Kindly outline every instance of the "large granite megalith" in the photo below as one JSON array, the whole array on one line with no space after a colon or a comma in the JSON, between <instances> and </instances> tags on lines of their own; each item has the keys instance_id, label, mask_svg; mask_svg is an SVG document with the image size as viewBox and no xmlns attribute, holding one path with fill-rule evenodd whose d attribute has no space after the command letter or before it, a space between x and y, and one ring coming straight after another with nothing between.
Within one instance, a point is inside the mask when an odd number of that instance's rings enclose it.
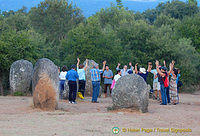
<instances>
[{"instance_id":1,"label":"large granite megalith","mask_svg":"<svg viewBox=\"0 0 200 136\"><path fill-rule=\"evenodd\" d=\"M63 98L65 99L69 99L69 89L68 80L66 80L64 85Z\"/></svg>"},{"instance_id":2,"label":"large granite megalith","mask_svg":"<svg viewBox=\"0 0 200 136\"><path fill-rule=\"evenodd\" d=\"M130 108L137 109L143 113L148 112L149 94L149 89L146 83L143 78L138 75L134 74L130 74L122 77L116 82L115 86L112 91L112 97L113 109L128 108Z\"/></svg>"},{"instance_id":3,"label":"large granite megalith","mask_svg":"<svg viewBox=\"0 0 200 136\"><path fill-rule=\"evenodd\" d=\"M34 107L39 108L46 110L53 110L57 109L59 97L59 75L57 66L50 60L46 58L41 58L43 59L39 59L35 65L34 70L33 78L32 81L33 99Z\"/></svg>"},{"instance_id":4,"label":"large granite megalith","mask_svg":"<svg viewBox=\"0 0 200 136\"><path fill-rule=\"evenodd\" d=\"M10 88L12 93L16 92L31 93L29 92L31 84L31 83L33 72L33 67L32 63L26 60L20 60L16 61L11 65L9 79L10 84Z\"/></svg>"},{"instance_id":5,"label":"large granite megalith","mask_svg":"<svg viewBox=\"0 0 200 136\"><path fill-rule=\"evenodd\" d=\"M85 95L90 96L92 96L93 91L92 84L91 75L90 71L93 67L93 63L95 65L99 65L93 60L88 60L88 67L86 71L86 88ZM99 96L101 96L102 90L101 86L100 89ZM83 64L84 64L85 66L86 62L85 60Z\"/></svg>"}]
</instances>

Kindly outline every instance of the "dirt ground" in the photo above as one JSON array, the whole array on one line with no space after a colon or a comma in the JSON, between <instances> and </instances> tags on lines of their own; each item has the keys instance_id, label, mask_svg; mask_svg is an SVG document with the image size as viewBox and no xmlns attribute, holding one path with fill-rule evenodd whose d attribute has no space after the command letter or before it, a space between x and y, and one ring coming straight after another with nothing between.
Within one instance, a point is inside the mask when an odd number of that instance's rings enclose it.
<instances>
[{"instance_id":1,"label":"dirt ground","mask_svg":"<svg viewBox=\"0 0 200 136\"><path fill-rule=\"evenodd\" d=\"M137 111L124 110L114 111L107 111L107 107L111 105L111 98L99 98L100 104L94 104L90 102L91 98L88 98L84 101L78 101L78 104L74 105L70 104L66 101L62 101L60 102L66 106L65 111L59 111L52 112L42 111L37 109L33 109L32 101L32 97L14 97L10 96L6 97L0 97L0 136L110 136L114 135L125 136L123 135L138 136L144 135L151 136L159 136L163 135L167 136L171 135L190 136L200 136L200 93L194 94L180 94L180 104L176 105L172 105L162 106L158 102L154 100L150 100L149 107L149 112L144 114ZM176 133L171 131L175 129L177 130L184 129L191 130L192 132L180 132ZM114 127L119 127L119 134L113 134L112 129ZM158 132L158 130L162 131L162 129L166 129L167 132ZM154 132L146 133L147 129ZM133 132L137 130L140 132ZM130 131L128 132L122 132L124 131Z\"/></svg>"}]
</instances>

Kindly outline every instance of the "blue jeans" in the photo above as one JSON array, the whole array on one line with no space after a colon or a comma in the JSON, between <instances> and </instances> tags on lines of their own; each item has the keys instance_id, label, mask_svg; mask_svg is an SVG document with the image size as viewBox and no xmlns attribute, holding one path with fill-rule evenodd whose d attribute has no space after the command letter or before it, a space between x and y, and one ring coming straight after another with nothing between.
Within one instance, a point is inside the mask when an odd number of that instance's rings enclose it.
<instances>
[{"instance_id":1,"label":"blue jeans","mask_svg":"<svg viewBox=\"0 0 200 136\"><path fill-rule=\"evenodd\" d=\"M64 88L65 80L60 80L59 85L60 97L60 99L63 99L63 94Z\"/></svg>"},{"instance_id":2,"label":"blue jeans","mask_svg":"<svg viewBox=\"0 0 200 136\"><path fill-rule=\"evenodd\" d=\"M92 81L93 90L92 101L93 102L97 102L97 99L99 95L100 85L100 81Z\"/></svg>"},{"instance_id":3,"label":"blue jeans","mask_svg":"<svg viewBox=\"0 0 200 136\"><path fill-rule=\"evenodd\" d=\"M167 100L166 87L165 89L164 84L160 84L161 90L162 104L167 105Z\"/></svg>"},{"instance_id":4,"label":"blue jeans","mask_svg":"<svg viewBox=\"0 0 200 136\"><path fill-rule=\"evenodd\" d=\"M169 91L169 87L166 87L166 92L167 98L167 102L170 103L170 98Z\"/></svg>"}]
</instances>

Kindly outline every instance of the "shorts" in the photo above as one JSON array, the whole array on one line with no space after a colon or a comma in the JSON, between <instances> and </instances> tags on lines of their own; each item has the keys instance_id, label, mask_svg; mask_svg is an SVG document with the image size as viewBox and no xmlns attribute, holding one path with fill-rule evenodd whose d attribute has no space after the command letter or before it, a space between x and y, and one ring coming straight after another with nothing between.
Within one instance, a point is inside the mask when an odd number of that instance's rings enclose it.
<instances>
[{"instance_id":1,"label":"shorts","mask_svg":"<svg viewBox=\"0 0 200 136\"><path fill-rule=\"evenodd\" d=\"M153 82L153 90L160 90L160 82Z\"/></svg>"}]
</instances>

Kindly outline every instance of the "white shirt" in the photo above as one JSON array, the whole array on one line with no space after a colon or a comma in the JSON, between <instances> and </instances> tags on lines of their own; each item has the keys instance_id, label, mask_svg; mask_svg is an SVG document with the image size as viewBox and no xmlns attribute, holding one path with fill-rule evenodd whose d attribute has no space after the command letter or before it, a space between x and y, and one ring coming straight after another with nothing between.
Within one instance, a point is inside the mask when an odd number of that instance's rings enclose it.
<instances>
[{"instance_id":1,"label":"white shirt","mask_svg":"<svg viewBox=\"0 0 200 136\"><path fill-rule=\"evenodd\" d=\"M59 78L61 79L59 80L66 80L66 76L67 72L65 71L66 72L62 72L64 71L60 72Z\"/></svg>"},{"instance_id":2,"label":"white shirt","mask_svg":"<svg viewBox=\"0 0 200 136\"><path fill-rule=\"evenodd\" d=\"M114 76L115 83L120 77L121 77L118 73L117 75Z\"/></svg>"}]
</instances>

